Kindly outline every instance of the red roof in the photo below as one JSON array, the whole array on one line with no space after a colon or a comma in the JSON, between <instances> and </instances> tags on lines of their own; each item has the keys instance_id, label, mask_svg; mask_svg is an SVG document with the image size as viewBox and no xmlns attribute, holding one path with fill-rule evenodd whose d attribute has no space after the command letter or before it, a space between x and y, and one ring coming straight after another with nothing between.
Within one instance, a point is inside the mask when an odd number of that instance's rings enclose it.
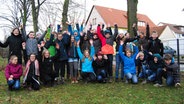
<instances>
[{"instance_id":1,"label":"red roof","mask_svg":"<svg viewBox=\"0 0 184 104\"><path fill-rule=\"evenodd\" d=\"M166 27L165 25L163 26L150 27L150 36L154 30L155 31L159 34L157 35L160 36ZM147 33L146 32L146 27L138 27L138 31L141 32Z\"/></svg>"},{"instance_id":2,"label":"red roof","mask_svg":"<svg viewBox=\"0 0 184 104\"><path fill-rule=\"evenodd\" d=\"M111 8L105 7L94 5L91 11L91 13L93 9L96 8L96 9L103 19L107 25L109 22L112 26L116 23L119 27L123 28L127 28L127 12L125 11ZM150 27L155 27L156 25L145 15L141 14L137 14L138 21L142 21L146 23L149 23ZM89 15L88 20L90 16L91 15Z\"/></svg>"}]
</instances>

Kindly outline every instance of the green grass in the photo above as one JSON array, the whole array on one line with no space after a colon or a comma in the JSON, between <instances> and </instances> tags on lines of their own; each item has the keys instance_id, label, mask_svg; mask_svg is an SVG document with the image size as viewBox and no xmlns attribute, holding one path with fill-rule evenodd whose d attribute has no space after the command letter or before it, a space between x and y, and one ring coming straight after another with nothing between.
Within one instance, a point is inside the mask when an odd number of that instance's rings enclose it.
<instances>
[{"instance_id":1,"label":"green grass","mask_svg":"<svg viewBox=\"0 0 184 104\"><path fill-rule=\"evenodd\" d=\"M141 85L140 83L136 85L130 84L126 84L121 82L117 83L114 82L112 83L101 84L97 83L92 83L84 84L82 81L78 84L70 84L69 80L66 84L62 85L58 85L51 88L41 87L42 88L38 91L29 91L26 89L21 88L19 91L8 91L6 81L4 75L4 71L0 71L0 104L184 104L184 88L164 87L159 88L155 87L151 84ZM184 78L184 76L182 76L182 81ZM181 84L184 85L183 81Z\"/></svg>"}]
</instances>

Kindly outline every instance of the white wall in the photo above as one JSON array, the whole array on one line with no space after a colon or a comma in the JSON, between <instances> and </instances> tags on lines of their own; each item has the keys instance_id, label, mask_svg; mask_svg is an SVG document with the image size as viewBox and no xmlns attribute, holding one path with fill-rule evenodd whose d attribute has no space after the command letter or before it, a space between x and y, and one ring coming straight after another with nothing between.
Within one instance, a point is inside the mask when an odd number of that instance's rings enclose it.
<instances>
[{"instance_id":1,"label":"white wall","mask_svg":"<svg viewBox=\"0 0 184 104\"><path fill-rule=\"evenodd\" d=\"M166 40L171 39L177 38L176 37L172 31L168 26L166 26L159 38L159 39L164 40L168 39Z\"/></svg>"}]
</instances>

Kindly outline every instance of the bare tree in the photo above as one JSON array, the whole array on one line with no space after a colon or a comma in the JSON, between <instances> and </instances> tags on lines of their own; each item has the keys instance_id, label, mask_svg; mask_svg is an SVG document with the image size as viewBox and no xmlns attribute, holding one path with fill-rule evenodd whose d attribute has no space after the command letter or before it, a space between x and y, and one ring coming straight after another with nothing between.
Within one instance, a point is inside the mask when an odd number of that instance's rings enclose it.
<instances>
[{"instance_id":1,"label":"bare tree","mask_svg":"<svg viewBox=\"0 0 184 104\"><path fill-rule=\"evenodd\" d=\"M46 0L41 1L39 0L35 1L37 0L29 0L31 1L32 13L33 24L34 32L37 32L39 30L38 25L38 19L40 11L40 7L42 6L42 3L43 5ZM36 6L36 4L37 4L37 5Z\"/></svg>"}]
</instances>

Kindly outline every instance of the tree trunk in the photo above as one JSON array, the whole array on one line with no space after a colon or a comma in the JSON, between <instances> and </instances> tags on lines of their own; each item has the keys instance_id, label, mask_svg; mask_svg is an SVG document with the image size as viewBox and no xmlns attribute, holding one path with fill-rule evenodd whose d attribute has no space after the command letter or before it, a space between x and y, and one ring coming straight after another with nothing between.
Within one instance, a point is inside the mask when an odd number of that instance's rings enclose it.
<instances>
[{"instance_id":1,"label":"tree trunk","mask_svg":"<svg viewBox=\"0 0 184 104\"><path fill-rule=\"evenodd\" d=\"M34 32L36 33L38 30L38 15L36 10L35 1L33 0L31 0L32 10L32 16L33 24Z\"/></svg>"},{"instance_id":2,"label":"tree trunk","mask_svg":"<svg viewBox=\"0 0 184 104\"><path fill-rule=\"evenodd\" d=\"M128 32L129 32L131 37L134 36L132 27L133 23L136 23L137 25L137 8L138 0L127 0L127 9L128 23Z\"/></svg>"},{"instance_id":3,"label":"tree trunk","mask_svg":"<svg viewBox=\"0 0 184 104\"><path fill-rule=\"evenodd\" d=\"M62 29L65 30L67 29L67 24L66 23L68 20L67 16L68 12L69 2L69 0L65 0L64 3L63 7L62 20Z\"/></svg>"}]
</instances>

